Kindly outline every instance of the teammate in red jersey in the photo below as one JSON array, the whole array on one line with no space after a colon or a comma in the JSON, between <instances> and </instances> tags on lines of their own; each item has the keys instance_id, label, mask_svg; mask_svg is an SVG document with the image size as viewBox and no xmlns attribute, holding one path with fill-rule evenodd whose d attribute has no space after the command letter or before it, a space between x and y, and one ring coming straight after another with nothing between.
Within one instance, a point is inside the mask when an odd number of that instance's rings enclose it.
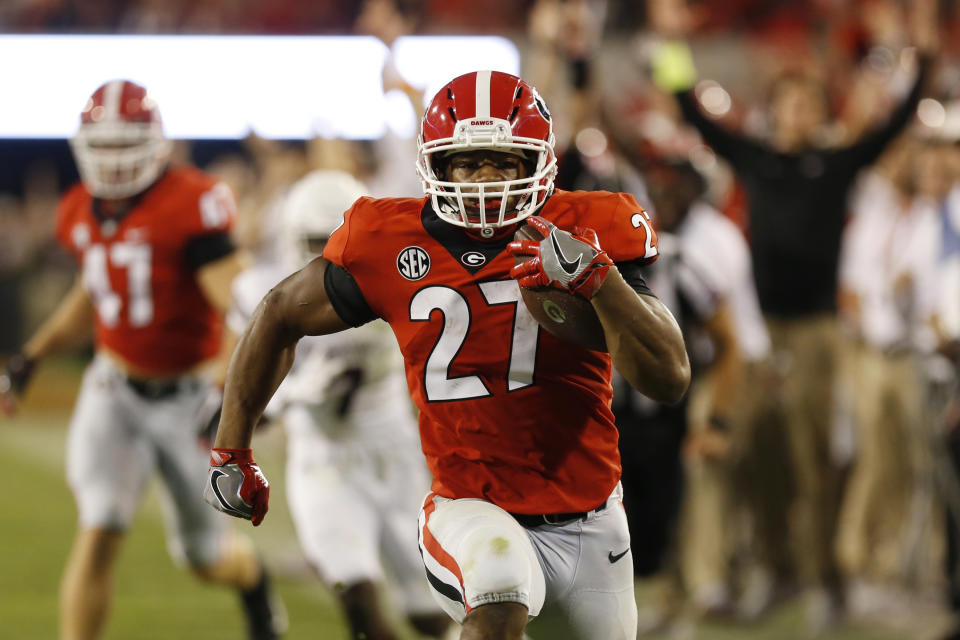
<instances>
[{"instance_id":1,"label":"teammate in red jersey","mask_svg":"<svg viewBox=\"0 0 960 640\"><path fill-rule=\"evenodd\" d=\"M118 79L97 88L82 111L80 127L71 144L82 180L61 198L56 225L57 239L76 257L82 272L63 302L10 363L0 381L3 408L12 413L37 361L88 337L93 326L96 355L85 376L68 435L67 476L78 506L79 526L61 586L60 640L86 640L102 636L111 595L112 572L122 542L150 476L159 471L172 504L169 549L201 579L233 586L241 591L251 639L276 638L282 623L265 574L248 540L235 534L201 502L199 492L206 465L198 415L211 385L205 370L220 352L222 315L229 301L230 282L244 264L228 237L236 209L230 189L196 168L168 166L171 143L165 138L156 105L141 85Z\"/></svg>"},{"instance_id":2,"label":"teammate in red jersey","mask_svg":"<svg viewBox=\"0 0 960 640\"><path fill-rule=\"evenodd\" d=\"M428 197L420 199L358 199L329 240L324 255L281 283L265 297L240 341L228 373L224 406L204 496L217 508L259 523L267 510L267 484L249 449L252 427L290 364L300 336L336 332L380 316L391 325L404 357L409 389L420 411L420 439L435 481L420 515L420 545L428 579L440 604L463 628L461 638L521 638L528 619L537 615L546 600L560 606L578 636L598 640L634 640L636 613L626 517L622 511L617 433L610 409L612 364L637 389L658 401L676 402L689 382L689 365L680 333L672 316L645 286L638 268L657 257L656 239L645 214L629 194L554 192L555 159L550 114L534 88L515 76L482 70L453 79L434 97L422 122L417 166ZM591 351L562 341L541 329L520 299L520 286L553 286L589 300L601 321L609 353ZM519 224L533 224L546 237L541 241L511 241Z\"/></svg>"}]
</instances>

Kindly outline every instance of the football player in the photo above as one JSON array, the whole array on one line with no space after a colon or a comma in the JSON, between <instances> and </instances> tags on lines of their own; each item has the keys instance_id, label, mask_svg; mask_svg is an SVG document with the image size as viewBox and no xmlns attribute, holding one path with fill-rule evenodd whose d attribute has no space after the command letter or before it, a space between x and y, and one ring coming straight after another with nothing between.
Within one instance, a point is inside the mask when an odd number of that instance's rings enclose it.
<instances>
[{"instance_id":1,"label":"football player","mask_svg":"<svg viewBox=\"0 0 960 640\"><path fill-rule=\"evenodd\" d=\"M502 72L476 71L453 79L434 97L422 121L417 164L426 198L359 198L329 240L322 256L276 286L260 303L232 358L205 497L217 508L260 524L267 510L268 485L250 450L252 428L291 363L300 336L333 333L382 317L392 328L404 359L409 392L418 407L422 448L434 480L420 514L420 551L436 600L462 627L461 638L521 638L527 623L548 601L564 611L575 634L592 640L633 640L636 633L636 609L629 537L621 496L617 433L610 408L612 365L634 387L658 401L675 402L685 393L690 373L682 337L672 315L649 291L637 270L657 256L656 238L644 211L629 194L554 191L555 159L551 115L535 89L519 78ZM542 330L521 300L520 287L553 287L589 301L602 324L609 353L584 349ZM533 225L543 240L512 240L520 224Z\"/></svg>"},{"instance_id":2,"label":"football player","mask_svg":"<svg viewBox=\"0 0 960 640\"><path fill-rule=\"evenodd\" d=\"M200 578L240 590L251 639L277 638L283 622L265 573L248 540L234 533L200 499L206 456L198 436L198 415L210 387L203 366L215 360L221 347L222 315L228 304L231 280L244 266L228 235L236 212L230 189L194 167L169 165L171 141L165 138L157 105L142 85L119 79L100 86L87 101L71 146L82 179L62 197L57 214L56 237L77 259L81 274L61 304L9 363L0 384L4 408L13 412L37 362L93 334L96 354L86 372L67 438L67 477L78 507L78 528L61 584L60 639L85 640L102 636L111 599L112 573L126 532L151 476L159 471L170 501L169 546L176 560Z\"/></svg>"},{"instance_id":3,"label":"football player","mask_svg":"<svg viewBox=\"0 0 960 640\"><path fill-rule=\"evenodd\" d=\"M419 445L416 421L406 386L399 352L386 323L373 322L353 332L306 338L297 343L296 363L272 399L266 414L281 417L287 433L287 495L295 528L307 559L336 594L355 638L386 640L399 637L378 598L378 585L384 583L386 564L397 599L413 627L429 637L442 637L450 622L431 597L417 550L417 532L410 524L431 484ZM344 212L367 191L365 186L344 171L316 170L292 187L280 209L280 261L260 262L239 275L233 284L233 306L227 317L229 329L241 334L262 297L276 284L320 254L331 233L342 223Z\"/></svg>"}]
</instances>

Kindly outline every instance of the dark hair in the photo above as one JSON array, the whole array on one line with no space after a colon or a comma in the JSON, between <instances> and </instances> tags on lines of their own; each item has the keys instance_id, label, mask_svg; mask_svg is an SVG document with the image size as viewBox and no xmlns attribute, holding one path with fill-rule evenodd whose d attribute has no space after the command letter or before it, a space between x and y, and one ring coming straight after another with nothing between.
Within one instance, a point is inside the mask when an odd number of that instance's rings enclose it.
<instances>
[{"instance_id":1,"label":"dark hair","mask_svg":"<svg viewBox=\"0 0 960 640\"><path fill-rule=\"evenodd\" d=\"M825 115L829 115L831 111L830 98L825 83L812 74L797 70L786 70L777 75L768 86L766 96L766 104L769 109L772 105L784 88L792 85L804 87L813 91L818 95Z\"/></svg>"}]
</instances>

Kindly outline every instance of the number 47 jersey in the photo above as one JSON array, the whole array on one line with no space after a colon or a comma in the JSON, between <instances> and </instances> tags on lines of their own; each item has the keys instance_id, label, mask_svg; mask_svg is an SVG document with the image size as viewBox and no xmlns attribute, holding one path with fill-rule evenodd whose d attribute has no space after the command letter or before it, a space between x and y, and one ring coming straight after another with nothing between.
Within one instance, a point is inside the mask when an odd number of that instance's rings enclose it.
<instances>
[{"instance_id":1,"label":"number 47 jersey","mask_svg":"<svg viewBox=\"0 0 960 640\"><path fill-rule=\"evenodd\" d=\"M139 369L160 376L174 376L217 354L221 344L222 319L204 297L194 273L199 265L227 254L233 248L224 237L233 223L236 208L230 188L192 166L168 169L149 189L140 195L126 214L113 220L98 213L98 203L79 182L62 197L57 215L57 238L76 258L82 269L82 281L95 307L95 336L97 345L105 347Z\"/></svg>"},{"instance_id":2,"label":"number 47 jersey","mask_svg":"<svg viewBox=\"0 0 960 640\"><path fill-rule=\"evenodd\" d=\"M515 261L505 248L511 237L484 243L436 217L427 199L359 199L347 213L343 224L330 238L323 256L351 273L371 310L390 324L403 354L409 391L419 410L422 448L434 477L433 491L450 498L483 498L513 513L559 513L590 510L603 503L621 476L617 434L611 410L611 361L609 355L565 343L540 328L521 302L519 286L508 274ZM644 212L631 196L623 194L557 191L537 213L563 229L588 226L598 232L600 244L615 262L649 262L656 257L656 239Z\"/></svg>"}]
</instances>

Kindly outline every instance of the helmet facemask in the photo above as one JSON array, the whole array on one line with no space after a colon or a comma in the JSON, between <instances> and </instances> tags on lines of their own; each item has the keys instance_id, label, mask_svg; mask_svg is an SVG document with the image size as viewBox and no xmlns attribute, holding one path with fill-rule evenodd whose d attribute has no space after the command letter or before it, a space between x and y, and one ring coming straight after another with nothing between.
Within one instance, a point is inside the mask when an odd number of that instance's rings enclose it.
<instances>
[{"instance_id":1,"label":"helmet facemask","mask_svg":"<svg viewBox=\"0 0 960 640\"><path fill-rule=\"evenodd\" d=\"M99 198L118 199L134 196L149 187L158 177L167 163L172 149L172 143L164 137L161 124L157 122L115 122L83 123L70 142L82 181L92 195Z\"/></svg>"}]
</instances>

